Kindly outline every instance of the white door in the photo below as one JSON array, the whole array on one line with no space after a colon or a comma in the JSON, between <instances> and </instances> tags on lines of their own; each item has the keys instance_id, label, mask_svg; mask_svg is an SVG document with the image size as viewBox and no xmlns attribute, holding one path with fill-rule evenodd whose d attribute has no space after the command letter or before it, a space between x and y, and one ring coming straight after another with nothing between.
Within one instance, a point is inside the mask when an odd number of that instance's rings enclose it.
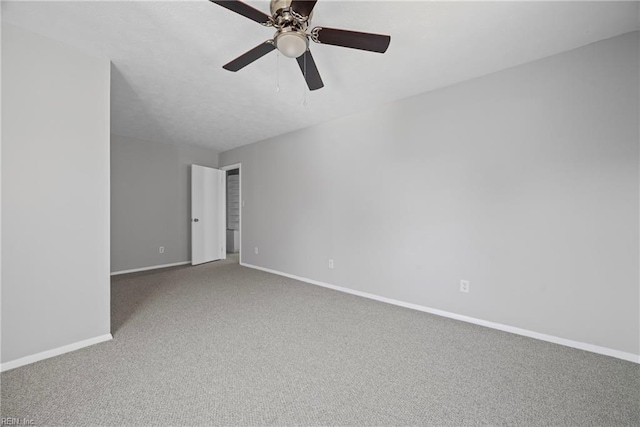
<instances>
[{"instance_id":1,"label":"white door","mask_svg":"<svg viewBox=\"0 0 640 427\"><path fill-rule=\"evenodd\" d=\"M226 224L225 199L226 175L224 171L192 164L191 171L191 208L192 266L203 263L226 258Z\"/></svg>"}]
</instances>

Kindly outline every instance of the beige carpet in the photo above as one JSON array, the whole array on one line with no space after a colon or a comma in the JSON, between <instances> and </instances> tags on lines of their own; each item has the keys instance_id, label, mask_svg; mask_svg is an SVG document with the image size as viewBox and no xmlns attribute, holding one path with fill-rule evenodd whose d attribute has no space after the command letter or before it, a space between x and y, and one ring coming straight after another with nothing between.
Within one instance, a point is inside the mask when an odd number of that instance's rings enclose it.
<instances>
[{"instance_id":1,"label":"beige carpet","mask_svg":"<svg viewBox=\"0 0 640 427\"><path fill-rule=\"evenodd\" d=\"M590 426L640 425L640 367L635 364L356 297L242 267L230 261L115 277L112 282L113 341L2 373L2 417L32 418L36 425L266 425L557 425Z\"/></svg>"}]
</instances>

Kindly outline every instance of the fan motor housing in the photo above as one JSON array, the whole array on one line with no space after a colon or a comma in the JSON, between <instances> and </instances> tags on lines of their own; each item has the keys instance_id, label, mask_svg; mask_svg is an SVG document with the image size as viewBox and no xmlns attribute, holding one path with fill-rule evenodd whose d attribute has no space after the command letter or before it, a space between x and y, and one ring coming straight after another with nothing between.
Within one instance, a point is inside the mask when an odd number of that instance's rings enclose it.
<instances>
[{"instance_id":1,"label":"fan motor housing","mask_svg":"<svg viewBox=\"0 0 640 427\"><path fill-rule=\"evenodd\" d=\"M290 13L290 7L293 0L270 0L270 11L273 18L280 24L285 24L281 21L298 21L298 19ZM313 10L310 15L307 17L306 22L310 21L313 15Z\"/></svg>"},{"instance_id":2,"label":"fan motor housing","mask_svg":"<svg viewBox=\"0 0 640 427\"><path fill-rule=\"evenodd\" d=\"M277 12L278 11L282 9L289 8L291 4L292 0L271 0L270 5L270 9L272 16L276 14Z\"/></svg>"}]
</instances>

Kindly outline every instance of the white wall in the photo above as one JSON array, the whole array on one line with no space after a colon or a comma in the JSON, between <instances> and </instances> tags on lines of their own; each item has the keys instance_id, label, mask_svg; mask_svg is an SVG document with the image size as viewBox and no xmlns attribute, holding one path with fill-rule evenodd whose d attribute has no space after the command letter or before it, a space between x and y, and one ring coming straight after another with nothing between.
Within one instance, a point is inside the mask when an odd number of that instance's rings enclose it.
<instances>
[{"instance_id":1,"label":"white wall","mask_svg":"<svg viewBox=\"0 0 640 427\"><path fill-rule=\"evenodd\" d=\"M639 144L638 33L632 33L391 104L360 114L221 153L220 165L242 163L243 225L243 262L385 297L637 355L640 351L639 272ZM470 294L459 293L459 279L470 280ZM328 270L328 259L335 259L335 270Z\"/></svg>"},{"instance_id":2,"label":"white wall","mask_svg":"<svg viewBox=\"0 0 640 427\"><path fill-rule=\"evenodd\" d=\"M109 124L110 64L108 60L95 58L59 43L13 26L2 23L2 310L2 363L11 362L24 357L110 334L109 239Z\"/></svg>"},{"instance_id":3,"label":"white wall","mask_svg":"<svg viewBox=\"0 0 640 427\"><path fill-rule=\"evenodd\" d=\"M210 149L193 146L177 146L155 141L153 142L112 135L111 142L111 272L117 272L148 267L190 261L190 253L190 164L196 164L212 167L218 167L218 153ZM159 253L159 246L165 247L165 253Z\"/></svg>"}]
</instances>

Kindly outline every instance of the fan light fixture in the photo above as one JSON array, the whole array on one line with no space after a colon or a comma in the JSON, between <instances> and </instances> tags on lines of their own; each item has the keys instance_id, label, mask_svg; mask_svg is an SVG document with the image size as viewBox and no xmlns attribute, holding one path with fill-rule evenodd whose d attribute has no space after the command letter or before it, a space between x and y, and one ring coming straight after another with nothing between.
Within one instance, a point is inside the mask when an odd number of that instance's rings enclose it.
<instances>
[{"instance_id":1,"label":"fan light fixture","mask_svg":"<svg viewBox=\"0 0 640 427\"><path fill-rule=\"evenodd\" d=\"M324 84L317 68L309 47L310 40L316 43L374 52L383 53L387 50L390 42L390 36L324 27L314 27L309 31L313 10L318 0L270 0L270 16L240 0L209 0L212 2L267 27L272 27L277 30L273 38L265 41L223 66L227 70L236 72L276 49L286 57L295 58L310 91L322 88Z\"/></svg>"},{"instance_id":2,"label":"fan light fixture","mask_svg":"<svg viewBox=\"0 0 640 427\"><path fill-rule=\"evenodd\" d=\"M274 38L274 42L277 49L285 56L291 58L297 58L304 54L308 47L308 40L305 34L303 34L297 31L279 31Z\"/></svg>"}]
</instances>

